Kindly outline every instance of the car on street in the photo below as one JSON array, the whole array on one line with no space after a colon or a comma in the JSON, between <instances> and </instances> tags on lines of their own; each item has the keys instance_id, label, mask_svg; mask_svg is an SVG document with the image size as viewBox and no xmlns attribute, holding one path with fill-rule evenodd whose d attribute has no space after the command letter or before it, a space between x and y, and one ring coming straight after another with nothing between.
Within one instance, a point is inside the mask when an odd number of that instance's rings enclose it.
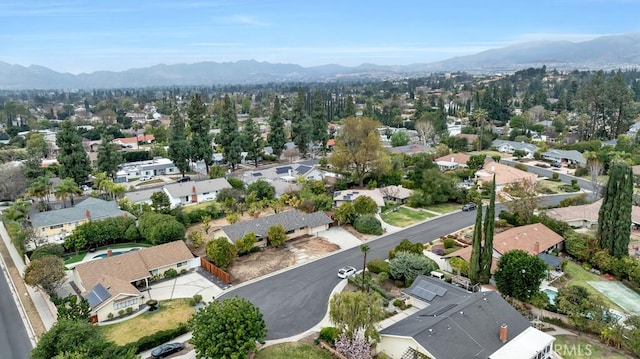
<instances>
[{"instance_id":1,"label":"car on street","mask_svg":"<svg viewBox=\"0 0 640 359\"><path fill-rule=\"evenodd\" d=\"M167 343L161 345L155 349L151 353L151 357L154 359L163 358L172 354L179 352L185 348L184 344L180 343Z\"/></svg>"},{"instance_id":2,"label":"car on street","mask_svg":"<svg viewBox=\"0 0 640 359\"><path fill-rule=\"evenodd\" d=\"M553 162L552 164L551 162L551 166L557 168L561 168L562 166L561 162Z\"/></svg>"},{"instance_id":3,"label":"car on street","mask_svg":"<svg viewBox=\"0 0 640 359\"><path fill-rule=\"evenodd\" d=\"M338 271L338 277L344 279L356 273L356 269L354 267L348 266L346 267L340 268Z\"/></svg>"},{"instance_id":4,"label":"car on street","mask_svg":"<svg viewBox=\"0 0 640 359\"><path fill-rule=\"evenodd\" d=\"M474 203L471 202L466 204L462 207L462 211L472 211L477 209L477 205Z\"/></svg>"},{"instance_id":5,"label":"car on street","mask_svg":"<svg viewBox=\"0 0 640 359\"><path fill-rule=\"evenodd\" d=\"M175 181L180 183L184 182L188 182L192 180L191 179L190 176L183 176L185 177L181 177Z\"/></svg>"}]
</instances>

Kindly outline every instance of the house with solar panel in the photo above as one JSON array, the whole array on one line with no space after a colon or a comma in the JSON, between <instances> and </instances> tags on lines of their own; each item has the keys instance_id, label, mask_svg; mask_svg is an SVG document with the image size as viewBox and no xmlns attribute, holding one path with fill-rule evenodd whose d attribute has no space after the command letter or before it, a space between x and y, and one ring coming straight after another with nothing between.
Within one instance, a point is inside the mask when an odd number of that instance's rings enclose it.
<instances>
[{"instance_id":1,"label":"house with solar panel","mask_svg":"<svg viewBox=\"0 0 640 359\"><path fill-rule=\"evenodd\" d=\"M304 164L292 164L290 165L279 166L251 171L246 171L243 175L242 179L247 185L259 180L264 180L268 182L275 188L277 197L289 191L293 191L301 189L296 184L298 178L303 178L309 180L324 180L324 173L314 165Z\"/></svg>"},{"instance_id":2,"label":"house with solar panel","mask_svg":"<svg viewBox=\"0 0 640 359\"><path fill-rule=\"evenodd\" d=\"M198 266L200 262L191 252L183 241L180 240L159 245L119 254L110 250L107 257L81 263L75 266L72 271L73 282L78 289L80 295L87 299L91 307L91 322L102 322L119 316L121 311L125 311L130 307L134 312L145 309L144 303L146 299L142 291L148 288L150 279L155 276L162 276L167 270L174 269L179 273L184 270L189 270Z\"/></svg>"},{"instance_id":3,"label":"house with solar panel","mask_svg":"<svg viewBox=\"0 0 640 359\"><path fill-rule=\"evenodd\" d=\"M498 292L470 292L439 279L420 275L405 292L413 306L414 313L380 331L380 342L377 347L378 352L384 352L389 358L398 359L431 358L436 359L465 359L474 358L507 359L519 358L550 359L554 357L553 345L556 338L531 326L530 322L501 297Z\"/></svg>"}]
</instances>

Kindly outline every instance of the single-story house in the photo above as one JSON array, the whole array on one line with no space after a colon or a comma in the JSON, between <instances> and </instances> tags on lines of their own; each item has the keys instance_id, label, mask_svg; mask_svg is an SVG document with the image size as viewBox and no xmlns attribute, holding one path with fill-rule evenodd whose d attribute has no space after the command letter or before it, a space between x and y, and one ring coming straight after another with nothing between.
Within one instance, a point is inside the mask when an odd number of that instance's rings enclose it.
<instances>
[{"instance_id":1,"label":"single-story house","mask_svg":"<svg viewBox=\"0 0 640 359\"><path fill-rule=\"evenodd\" d=\"M152 204L151 197L155 192L164 191L159 187L157 188L147 189L134 191L125 193L124 198L128 199L131 203L136 204Z\"/></svg>"},{"instance_id":2,"label":"single-story house","mask_svg":"<svg viewBox=\"0 0 640 359\"><path fill-rule=\"evenodd\" d=\"M409 155L411 155L419 153L426 153L434 150L432 149L434 148L420 144L409 144L407 145L388 148L391 153L403 153Z\"/></svg>"},{"instance_id":3,"label":"single-story house","mask_svg":"<svg viewBox=\"0 0 640 359\"><path fill-rule=\"evenodd\" d=\"M563 150L554 149L541 153L541 157L547 160L564 164L571 164L586 165L587 161L583 154L578 151L574 150Z\"/></svg>"},{"instance_id":4,"label":"single-story house","mask_svg":"<svg viewBox=\"0 0 640 359\"><path fill-rule=\"evenodd\" d=\"M535 153L539 148L533 144L522 142L501 140L497 139L492 142L492 146L496 148L497 151L504 153L508 153L513 154L517 150L521 150L525 152L524 158L533 158Z\"/></svg>"},{"instance_id":5,"label":"single-story house","mask_svg":"<svg viewBox=\"0 0 640 359\"><path fill-rule=\"evenodd\" d=\"M380 210L385 204L384 196L379 189L370 190L354 189L350 189L352 190L335 191L333 197L333 201L334 207L338 207L342 204L347 202L351 203L357 198L361 196L365 196L369 197L374 200L374 201Z\"/></svg>"},{"instance_id":6,"label":"single-story house","mask_svg":"<svg viewBox=\"0 0 640 359\"><path fill-rule=\"evenodd\" d=\"M218 229L214 230L214 237L224 237L233 242L241 238L250 233L254 233L258 240L259 245L266 245L267 232L270 227L279 224L283 225L287 233L288 239L306 235L312 235L327 229L333 221L325 212L320 211L308 214L299 211L294 209L268 216L266 216L225 226Z\"/></svg>"},{"instance_id":7,"label":"single-story house","mask_svg":"<svg viewBox=\"0 0 640 359\"><path fill-rule=\"evenodd\" d=\"M524 182L532 184L535 184L537 180L537 176L536 174L520 170L510 166L495 162L485 164L483 169L476 171L475 175L476 179L479 184L492 183L494 174L495 174L496 187L496 191L501 191L505 186L519 182Z\"/></svg>"},{"instance_id":8,"label":"single-story house","mask_svg":"<svg viewBox=\"0 0 640 359\"><path fill-rule=\"evenodd\" d=\"M250 171L246 171L243 175L242 179L247 185L259 180L264 180L268 182L274 187L276 191L275 195L278 197L287 192L300 190L300 186L297 185L297 178L303 178L309 180L324 180L325 176L325 172L319 169L315 164L307 163L298 163L289 165L279 166Z\"/></svg>"},{"instance_id":9,"label":"single-story house","mask_svg":"<svg viewBox=\"0 0 640 359\"><path fill-rule=\"evenodd\" d=\"M455 153L443 156L436 159L433 161L437 164L441 171L454 170L460 167L466 168L469 160L470 156L464 153Z\"/></svg>"},{"instance_id":10,"label":"single-story house","mask_svg":"<svg viewBox=\"0 0 640 359\"><path fill-rule=\"evenodd\" d=\"M216 199L219 192L223 189L231 189L232 187L225 178L217 178L203 181L174 183L168 184L163 187L163 191L168 194L172 207L176 207L181 205L212 201Z\"/></svg>"},{"instance_id":11,"label":"single-story house","mask_svg":"<svg viewBox=\"0 0 640 359\"><path fill-rule=\"evenodd\" d=\"M383 352L389 357L395 359L415 358L452 359L486 358L493 359L510 359L517 358L550 359L554 357L553 344L556 338L532 327L528 319L524 317L495 291L472 293L438 279L420 275L406 292L428 306L380 331L380 342L377 347L379 352Z\"/></svg>"},{"instance_id":12,"label":"single-story house","mask_svg":"<svg viewBox=\"0 0 640 359\"><path fill-rule=\"evenodd\" d=\"M581 205L550 209L544 212L547 216L553 219L564 222L576 229L596 229L597 227L600 208L604 200L601 199L590 204ZM637 227L640 226L640 207L636 206L632 206L632 225Z\"/></svg>"},{"instance_id":13,"label":"single-story house","mask_svg":"<svg viewBox=\"0 0 640 359\"><path fill-rule=\"evenodd\" d=\"M29 220L34 231L37 236L42 239L44 243L63 243L65 237L73 232L76 227L90 220L98 220L123 216L135 218L131 213L121 210L116 201L104 201L104 200L91 197L80 201L78 199L74 206L60 209L42 212L32 212L29 216Z\"/></svg>"},{"instance_id":14,"label":"single-story house","mask_svg":"<svg viewBox=\"0 0 640 359\"><path fill-rule=\"evenodd\" d=\"M130 180L134 180L145 177L149 178L154 176L163 175L176 175L180 174L180 171L170 159L162 158L156 158L152 160L127 163L123 164L120 169L116 174L114 182L119 183L125 183Z\"/></svg>"},{"instance_id":15,"label":"single-story house","mask_svg":"<svg viewBox=\"0 0 640 359\"><path fill-rule=\"evenodd\" d=\"M534 224L517 227L512 228L503 232L495 234L493 241L493 261L491 267L492 274L497 268L497 263L501 256L511 250L522 250L532 255L546 254L551 252L556 249L561 250L565 239L541 223ZM469 262L471 257L472 245L443 256L447 258L459 257Z\"/></svg>"},{"instance_id":16,"label":"single-story house","mask_svg":"<svg viewBox=\"0 0 640 359\"><path fill-rule=\"evenodd\" d=\"M112 143L116 144L124 148L130 148L137 147L140 143L144 144L148 144L153 143L155 139L154 135L150 134L144 135L145 134L140 134L134 137L120 138L112 139Z\"/></svg>"},{"instance_id":17,"label":"single-story house","mask_svg":"<svg viewBox=\"0 0 640 359\"><path fill-rule=\"evenodd\" d=\"M73 281L82 295L89 301L93 322L101 322L118 316L120 311L132 307L134 311L140 309L145 299L139 288L147 288L150 277L163 275L167 270L173 269L179 272L196 267L199 263L182 240L178 240L160 245L115 255L111 251L108 257L78 264L72 269Z\"/></svg>"},{"instance_id":18,"label":"single-story house","mask_svg":"<svg viewBox=\"0 0 640 359\"><path fill-rule=\"evenodd\" d=\"M400 185L392 185L384 187L377 189L383 197L384 201L393 201L404 204L410 198L413 193L413 190L407 188Z\"/></svg>"}]
</instances>

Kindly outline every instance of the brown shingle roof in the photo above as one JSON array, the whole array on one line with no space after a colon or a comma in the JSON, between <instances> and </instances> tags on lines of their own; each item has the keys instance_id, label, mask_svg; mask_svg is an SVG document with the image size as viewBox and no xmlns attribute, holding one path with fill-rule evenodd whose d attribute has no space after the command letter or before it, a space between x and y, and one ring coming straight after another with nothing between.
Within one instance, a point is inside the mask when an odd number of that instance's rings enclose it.
<instances>
[{"instance_id":1,"label":"brown shingle roof","mask_svg":"<svg viewBox=\"0 0 640 359\"><path fill-rule=\"evenodd\" d=\"M470 158L470 156L464 153L451 153L453 154L446 155L438 158L433 161L435 162L440 161L453 162L462 165L466 165Z\"/></svg>"},{"instance_id":2,"label":"brown shingle roof","mask_svg":"<svg viewBox=\"0 0 640 359\"><path fill-rule=\"evenodd\" d=\"M489 164L485 164L484 169L480 170L476 172L476 177L483 182L489 183L493 180L493 176L495 173L496 181L496 185L504 185L513 183L524 180L530 181L535 184L537 176L536 174L523 171L503 164L493 162Z\"/></svg>"},{"instance_id":3,"label":"brown shingle roof","mask_svg":"<svg viewBox=\"0 0 640 359\"><path fill-rule=\"evenodd\" d=\"M581 220L592 222L597 222L599 217L599 211L603 201L602 199L590 204L557 208L545 211L548 217L561 221L566 222ZM640 207L634 205L632 208L632 223L640 223Z\"/></svg>"},{"instance_id":4,"label":"brown shingle roof","mask_svg":"<svg viewBox=\"0 0 640 359\"><path fill-rule=\"evenodd\" d=\"M149 271L158 268L177 263L193 259L193 255L183 241L179 240L179 241L170 242L165 244L144 249L138 252L145 264Z\"/></svg>"},{"instance_id":5,"label":"brown shingle roof","mask_svg":"<svg viewBox=\"0 0 640 359\"><path fill-rule=\"evenodd\" d=\"M495 235L493 244L495 250L502 254L512 250L520 249L525 251L532 255L537 255L562 242L564 239L559 235L541 223L527 225L513 228Z\"/></svg>"}]
</instances>

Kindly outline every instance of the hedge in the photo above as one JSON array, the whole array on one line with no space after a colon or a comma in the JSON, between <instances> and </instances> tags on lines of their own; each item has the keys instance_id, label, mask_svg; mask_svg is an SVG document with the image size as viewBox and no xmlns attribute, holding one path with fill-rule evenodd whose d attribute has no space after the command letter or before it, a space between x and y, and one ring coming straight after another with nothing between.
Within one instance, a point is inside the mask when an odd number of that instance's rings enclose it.
<instances>
[{"instance_id":1,"label":"hedge","mask_svg":"<svg viewBox=\"0 0 640 359\"><path fill-rule=\"evenodd\" d=\"M154 348L166 342L168 342L181 335L186 334L189 330L189 326L185 323L181 323L175 328L167 330L161 331L155 333L141 338L135 342L126 344L122 346L124 350L131 348L131 347L135 348L136 353L140 353Z\"/></svg>"},{"instance_id":2,"label":"hedge","mask_svg":"<svg viewBox=\"0 0 640 359\"><path fill-rule=\"evenodd\" d=\"M353 224L354 228L359 232L364 234L368 234L381 235L383 232L381 224L379 220L373 215L368 214L366 215L361 215L357 216Z\"/></svg>"},{"instance_id":3,"label":"hedge","mask_svg":"<svg viewBox=\"0 0 640 359\"><path fill-rule=\"evenodd\" d=\"M368 262L367 265L367 270L372 273L378 274L384 272L389 273L390 271L390 266L388 262L384 260L380 259L375 259L373 260Z\"/></svg>"},{"instance_id":4,"label":"hedge","mask_svg":"<svg viewBox=\"0 0 640 359\"><path fill-rule=\"evenodd\" d=\"M319 335L319 339L327 342L333 345L340 334L341 330L335 327L323 327L320 331Z\"/></svg>"}]
</instances>

